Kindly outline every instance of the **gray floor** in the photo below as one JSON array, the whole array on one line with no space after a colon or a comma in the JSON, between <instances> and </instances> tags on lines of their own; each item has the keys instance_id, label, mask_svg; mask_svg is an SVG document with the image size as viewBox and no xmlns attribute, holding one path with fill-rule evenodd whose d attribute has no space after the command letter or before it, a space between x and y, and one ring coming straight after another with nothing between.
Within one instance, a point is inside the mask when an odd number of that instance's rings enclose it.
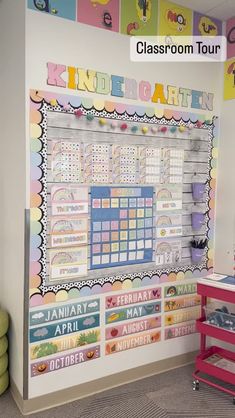
<instances>
[{"instance_id":1,"label":"gray floor","mask_svg":"<svg viewBox=\"0 0 235 418\"><path fill-rule=\"evenodd\" d=\"M64 406L52 409L48 411L35 414L28 416L31 418L139 418L235 418L235 407L232 402L232 398L230 396L201 384L199 392L192 392L192 379L191 374L194 366L186 366L181 368L114 389L102 393ZM0 418L18 418L22 417L14 403L9 392L0 397Z\"/></svg>"}]
</instances>

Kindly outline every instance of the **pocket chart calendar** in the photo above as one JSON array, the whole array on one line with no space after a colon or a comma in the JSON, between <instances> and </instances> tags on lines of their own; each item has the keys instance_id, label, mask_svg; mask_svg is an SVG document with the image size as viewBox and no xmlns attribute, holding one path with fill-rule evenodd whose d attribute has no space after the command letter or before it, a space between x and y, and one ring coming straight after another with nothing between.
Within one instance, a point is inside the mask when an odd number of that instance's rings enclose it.
<instances>
[{"instance_id":1,"label":"pocket chart calendar","mask_svg":"<svg viewBox=\"0 0 235 418\"><path fill-rule=\"evenodd\" d=\"M115 274L124 273L127 265L130 272L141 272L145 270L173 269L191 264L189 244L194 233L191 226L190 213L193 203L191 196L191 185L193 174L197 165L197 159L194 151L195 141L185 136L183 140L178 132L165 135L141 134L143 124L131 122L127 134L124 130L103 127L95 117L89 125L85 117L76 118L74 114L48 112L47 161L47 230L45 279L47 284L73 282L98 278L110 273ZM206 162L207 155L205 143L201 140L201 155ZM134 124L138 134L131 129ZM208 170L205 165L205 178ZM67 129L70 122L71 128Z\"/></svg>"}]
</instances>

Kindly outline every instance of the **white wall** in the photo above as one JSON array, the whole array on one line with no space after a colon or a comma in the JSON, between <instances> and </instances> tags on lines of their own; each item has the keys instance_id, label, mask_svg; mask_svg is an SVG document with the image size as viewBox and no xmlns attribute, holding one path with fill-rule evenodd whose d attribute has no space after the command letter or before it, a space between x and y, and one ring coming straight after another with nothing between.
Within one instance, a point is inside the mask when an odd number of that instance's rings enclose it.
<instances>
[{"instance_id":1,"label":"white wall","mask_svg":"<svg viewBox=\"0 0 235 418\"><path fill-rule=\"evenodd\" d=\"M235 100L221 102L221 112L220 141L218 167L217 205L216 216L216 236L215 259L215 271L221 273L233 275L234 273L234 252L235 236L234 232L235 214L235 184L234 180L235 176L235 165L234 161L235 153L234 128Z\"/></svg>"},{"instance_id":2,"label":"white wall","mask_svg":"<svg viewBox=\"0 0 235 418\"><path fill-rule=\"evenodd\" d=\"M0 216L1 230L0 264L1 268L0 279L0 306L8 310L11 318L10 335L10 363L11 375L22 395L23 393L23 312L24 290L24 212L26 199L25 180L25 161L26 157L25 140L25 0L14 2L7 0L1 0L0 5L0 77L1 109L0 113L1 141L0 163L1 171L1 212Z\"/></svg>"}]
</instances>

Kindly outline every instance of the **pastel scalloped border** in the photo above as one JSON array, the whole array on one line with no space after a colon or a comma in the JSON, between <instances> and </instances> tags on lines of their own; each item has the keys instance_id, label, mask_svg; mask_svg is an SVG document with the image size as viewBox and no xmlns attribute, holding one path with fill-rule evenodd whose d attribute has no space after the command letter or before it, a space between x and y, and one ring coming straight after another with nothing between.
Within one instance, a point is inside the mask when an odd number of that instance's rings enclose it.
<instances>
[{"instance_id":1,"label":"pastel scalloped border","mask_svg":"<svg viewBox=\"0 0 235 418\"><path fill-rule=\"evenodd\" d=\"M186 123L190 121L194 123L198 121L204 122L212 117L208 114L203 115L187 112L182 112L172 109L162 109L117 103L73 96L63 95L54 93L31 90L30 95L30 139L31 161L30 213L30 276L29 280L30 296L30 306L32 307L70 300L80 297L89 296L115 291L134 289L166 282L173 282L186 279L202 277L213 272L213 251L215 198L218 150L217 146L218 142L218 133L217 118L213 117L213 145L210 163L210 188L208 249L208 260L206 269L182 272L158 275L153 275L151 278L146 276L141 279L137 277L132 280L128 278L121 281L117 279L114 283L95 284L91 287L84 285L81 289L73 288L69 290L60 290L56 293L50 291L43 295L40 288L41 282L40 272L41 270L41 252L40 247L42 242L40 234L42 229L41 219L43 214L40 208L42 201L40 193L42 189L42 184L40 180L43 174L40 167L42 160L40 153L42 145L40 138L42 135L42 126L41 128L42 116L40 110L42 103L50 104L51 100L55 99L60 106L70 103L72 107L77 108L82 107L87 110L94 109L102 114L103 111L108 112L111 119L113 111L121 115L126 115L130 116L135 114L139 117L145 116L149 118L156 117L159 119L164 118L168 120L182 121Z\"/></svg>"}]
</instances>

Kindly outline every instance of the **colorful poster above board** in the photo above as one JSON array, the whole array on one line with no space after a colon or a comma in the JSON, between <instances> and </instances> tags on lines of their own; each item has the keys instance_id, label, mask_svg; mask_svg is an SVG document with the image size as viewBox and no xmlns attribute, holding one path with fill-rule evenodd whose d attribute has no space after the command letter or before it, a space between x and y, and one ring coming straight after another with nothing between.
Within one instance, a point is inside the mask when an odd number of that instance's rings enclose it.
<instances>
[{"instance_id":1,"label":"colorful poster above board","mask_svg":"<svg viewBox=\"0 0 235 418\"><path fill-rule=\"evenodd\" d=\"M229 59L233 57L235 57L235 17L234 17L226 21L226 28L227 46L227 58Z\"/></svg>"},{"instance_id":2,"label":"colorful poster above board","mask_svg":"<svg viewBox=\"0 0 235 418\"><path fill-rule=\"evenodd\" d=\"M138 35L157 36L158 7L158 0L135 0L131 2L125 0L121 0L121 16L120 29L121 33L133 36L134 35Z\"/></svg>"},{"instance_id":3,"label":"colorful poster above board","mask_svg":"<svg viewBox=\"0 0 235 418\"><path fill-rule=\"evenodd\" d=\"M224 67L224 100L228 100L233 99L235 98L235 58L233 58L225 62Z\"/></svg>"},{"instance_id":4,"label":"colorful poster above board","mask_svg":"<svg viewBox=\"0 0 235 418\"><path fill-rule=\"evenodd\" d=\"M223 22L218 19L214 18L201 14L197 12L194 12L193 17L193 35L196 36L221 36L222 34L222 23Z\"/></svg>"},{"instance_id":5,"label":"colorful poster above board","mask_svg":"<svg viewBox=\"0 0 235 418\"><path fill-rule=\"evenodd\" d=\"M120 31L119 30L119 0L77 0L77 20L78 22L105 29L116 32Z\"/></svg>"},{"instance_id":6,"label":"colorful poster above board","mask_svg":"<svg viewBox=\"0 0 235 418\"><path fill-rule=\"evenodd\" d=\"M168 1L159 0L159 26L158 35L163 36L192 36L192 16L193 12L190 9L180 6Z\"/></svg>"},{"instance_id":7,"label":"colorful poster above board","mask_svg":"<svg viewBox=\"0 0 235 418\"><path fill-rule=\"evenodd\" d=\"M63 0L28 0L28 8L34 10L42 12L48 13L55 16L60 17L71 20L76 20L76 0L66 0L66 2Z\"/></svg>"}]
</instances>

